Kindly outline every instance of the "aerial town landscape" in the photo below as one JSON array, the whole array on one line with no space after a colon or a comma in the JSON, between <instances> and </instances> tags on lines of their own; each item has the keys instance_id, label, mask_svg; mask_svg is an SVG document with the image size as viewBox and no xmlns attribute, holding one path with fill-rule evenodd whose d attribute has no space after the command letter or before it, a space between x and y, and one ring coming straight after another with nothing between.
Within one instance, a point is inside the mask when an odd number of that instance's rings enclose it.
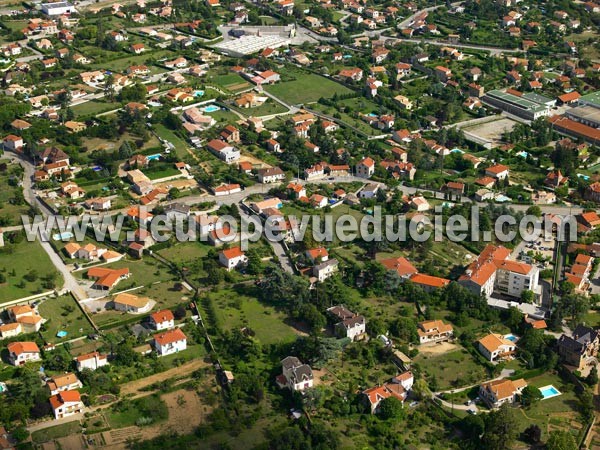
<instances>
[{"instance_id":1,"label":"aerial town landscape","mask_svg":"<svg viewBox=\"0 0 600 450\"><path fill-rule=\"evenodd\" d=\"M600 2L580 0L384 0L87 0L55 2L0 0L0 449L410 450L600 449L600 390L598 381L600 329Z\"/></svg>"}]
</instances>

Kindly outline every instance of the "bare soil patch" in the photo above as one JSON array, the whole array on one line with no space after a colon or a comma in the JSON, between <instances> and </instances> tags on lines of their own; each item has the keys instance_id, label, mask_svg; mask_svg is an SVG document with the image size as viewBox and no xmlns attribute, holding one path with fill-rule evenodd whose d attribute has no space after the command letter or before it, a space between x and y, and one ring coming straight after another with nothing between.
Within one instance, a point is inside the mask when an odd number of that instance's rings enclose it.
<instances>
[{"instance_id":1,"label":"bare soil patch","mask_svg":"<svg viewBox=\"0 0 600 450\"><path fill-rule=\"evenodd\" d=\"M442 354L453 351L460 348L455 344L450 342L443 342L441 343L435 343L422 345L418 347L420 355L437 355Z\"/></svg>"}]
</instances>

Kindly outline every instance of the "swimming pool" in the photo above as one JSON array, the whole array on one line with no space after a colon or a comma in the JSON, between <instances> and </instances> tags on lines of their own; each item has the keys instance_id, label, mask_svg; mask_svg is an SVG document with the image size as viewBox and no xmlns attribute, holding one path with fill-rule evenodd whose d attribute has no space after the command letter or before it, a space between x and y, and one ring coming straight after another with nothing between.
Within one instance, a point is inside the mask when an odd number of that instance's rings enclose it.
<instances>
[{"instance_id":1,"label":"swimming pool","mask_svg":"<svg viewBox=\"0 0 600 450\"><path fill-rule=\"evenodd\" d=\"M91 168L93 169L91 170L98 172L96 171L100 171L104 169L100 166L95 166Z\"/></svg>"},{"instance_id":2,"label":"swimming pool","mask_svg":"<svg viewBox=\"0 0 600 450\"><path fill-rule=\"evenodd\" d=\"M561 395L561 392L556 389L553 385L547 385L539 389L542 395L544 400L546 399L555 397Z\"/></svg>"},{"instance_id":3,"label":"swimming pool","mask_svg":"<svg viewBox=\"0 0 600 450\"><path fill-rule=\"evenodd\" d=\"M512 334L508 334L504 336L505 339L510 341L514 343L515 342L517 342L519 338L516 336Z\"/></svg>"},{"instance_id":4,"label":"swimming pool","mask_svg":"<svg viewBox=\"0 0 600 450\"><path fill-rule=\"evenodd\" d=\"M8 392L8 389L6 384L2 382L0 382L0 393L4 393Z\"/></svg>"},{"instance_id":5,"label":"swimming pool","mask_svg":"<svg viewBox=\"0 0 600 450\"><path fill-rule=\"evenodd\" d=\"M459 153L463 154L466 153L462 150L458 148L455 148L451 150L451 153Z\"/></svg>"},{"instance_id":6,"label":"swimming pool","mask_svg":"<svg viewBox=\"0 0 600 450\"><path fill-rule=\"evenodd\" d=\"M577 176L580 178L585 179L583 180L587 181L591 178L588 176L583 174L579 174L578 172Z\"/></svg>"},{"instance_id":7,"label":"swimming pool","mask_svg":"<svg viewBox=\"0 0 600 450\"><path fill-rule=\"evenodd\" d=\"M500 202L506 202L511 200L510 198L504 195L500 194L499 194L495 196L495 201Z\"/></svg>"},{"instance_id":8,"label":"swimming pool","mask_svg":"<svg viewBox=\"0 0 600 450\"><path fill-rule=\"evenodd\" d=\"M63 233L59 233L55 234L52 236L54 240L66 240L70 239L74 237L73 233L69 232L61 232Z\"/></svg>"},{"instance_id":9,"label":"swimming pool","mask_svg":"<svg viewBox=\"0 0 600 450\"><path fill-rule=\"evenodd\" d=\"M521 157L526 158L529 156L529 153L525 151L522 151L517 154L517 155Z\"/></svg>"},{"instance_id":10,"label":"swimming pool","mask_svg":"<svg viewBox=\"0 0 600 450\"><path fill-rule=\"evenodd\" d=\"M160 153L158 154L148 155L147 158L150 161L159 160L161 158L161 154Z\"/></svg>"},{"instance_id":11,"label":"swimming pool","mask_svg":"<svg viewBox=\"0 0 600 450\"><path fill-rule=\"evenodd\" d=\"M218 111L221 109L217 106L213 105L208 105L210 106L206 106L203 110L205 111L203 112L209 113Z\"/></svg>"},{"instance_id":12,"label":"swimming pool","mask_svg":"<svg viewBox=\"0 0 600 450\"><path fill-rule=\"evenodd\" d=\"M202 90L197 90L194 92L194 96L198 97L203 96L205 92Z\"/></svg>"}]
</instances>

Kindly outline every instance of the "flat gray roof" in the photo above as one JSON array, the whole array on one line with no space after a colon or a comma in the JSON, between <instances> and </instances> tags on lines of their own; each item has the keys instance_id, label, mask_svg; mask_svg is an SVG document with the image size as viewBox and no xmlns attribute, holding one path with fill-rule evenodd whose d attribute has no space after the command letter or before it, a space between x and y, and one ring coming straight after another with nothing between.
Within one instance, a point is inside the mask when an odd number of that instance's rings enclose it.
<instances>
[{"instance_id":1,"label":"flat gray roof","mask_svg":"<svg viewBox=\"0 0 600 450\"><path fill-rule=\"evenodd\" d=\"M600 109L592 106L579 106L566 111L566 115L583 120L585 120L596 123L600 123Z\"/></svg>"}]
</instances>

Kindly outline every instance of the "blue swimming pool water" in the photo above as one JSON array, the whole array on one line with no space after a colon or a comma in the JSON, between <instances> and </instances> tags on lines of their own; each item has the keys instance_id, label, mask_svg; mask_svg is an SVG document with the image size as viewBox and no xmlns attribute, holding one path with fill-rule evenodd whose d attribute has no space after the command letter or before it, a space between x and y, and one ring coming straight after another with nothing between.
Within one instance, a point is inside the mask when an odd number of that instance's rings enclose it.
<instances>
[{"instance_id":1,"label":"blue swimming pool water","mask_svg":"<svg viewBox=\"0 0 600 450\"><path fill-rule=\"evenodd\" d=\"M52 236L54 240L66 240L70 239L74 237L73 233L69 232L61 232L63 233L59 233L55 234Z\"/></svg>"},{"instance_id":2,"label":"blue swimming pool water","mask_svg":"<svg viewBox=\"0 0 600 450\"><path fill-rule=\"evenodd\" d=\"M58 331L56 335L57 337L62 338L67 336L68 334L68 332L64 331Z\"/></svg>"},{"instance_id":3,"label":"blue swimming pool water","mask_svg":"<svg viewBox=\"0 0 600 450\"><path fill-rule=\"evenodd\" d=\"M100 166L95 166L91 168L93 169L91 170L97 171L101 171L103 168Z\"/></svg>"},{"instance_id":4,"label":"blue swimming pool water","mask_svg":"<svg viewBox=\"0 0 600 450\"><path fill-rule=\"evenodd\" d=\"M509 334L504 336L505 338L506 339L512 342L516 342L518 339L515 335L511 334Z\"/></svg>"},{"instance_id":5,"label":"blue swimming pool water","mask_svg":"<svg viewBox=\"0 0 600 450\"><path fill-rule=\"evenodd\" d=\"M511 200L510 198L504 195L500 194L495 197L495 201L500 202L506 202Z\"/></svg>"},{"instance_id":6,"label":"blue swimming pool water","mask_svg":"<svg viewBox=\"0 0 600 450\"><path fill-rule=\"evenodd\" d=\"M159 160L161 156L160 152L159 154L148 155L147 158L147 159L151 161L155 160Z\"/></svg>"},{"instance_id":7,"label":"blue swimming pool water","mask_svg":"<svg viewBox=\"0 0 600 450\"><path fill-rule=\"evenodd\" d=\"M352 57L352 55L348 54L343 55L343 58L346 59L351 59Z\"/></svg>"},{"instance_id":8,"label":"blue swimming pool water","mask_svg":"<svg viewBox=\"0 0 600 450\"><path fill-rule=\"evenodd\" d=\"M217 106L213 105L209 105L204 108L204 112L208 113L218 111L221 109Z\"/></svg>"},{"instance_id":9,"label":"blue swimming pool water","mask_svg":"<svg viewBox=\"0 0 600 450\"><path fill-rule=\"evenodd\" d=\"M465 153L464 151L458 148L455 148L451 150L451 153L461 153L461 154Z\"/></svg>"},{"instance_id":10,"label":"blue swimming pool water","mask_svg":"<svg viewBox=\"0 0 600 450\"><path fill-rule=\"evenodd\" d=\"M543 397L543 399L549 398L557 396L561 394L561 392L557 390L554 386L551 385L540 388L539 389Z\"/></svg>"},{"instance_id":11,"label":"blue swimming pool water","mask_svg":"<svg viewBox=\"0 0 600 450\"><path fill-rule=\"evenodd\" d=\"M585 179L583 180L588 181L590 177L586 175L582 174L577 173L579 174L576 175L580 178Z\"/></svg>"},{"instance_id":12,"label":"blue swimming pool water","mask_svg":"<svg viewBox=\"0 0 600 450\"><path fill-rule=\"evenodd\" d=\"M373 117L377 117L377 114L373 113L370 113L366 115L369 115L367 116Z\"/></svg>"},{"instance_id":13,"label":"blue swimming pool water","mask_svg":"<svg viewBox=\"0 0 600 450\"><path fill-rule=\"evenodd\" d=\"M528 152L524 151L520 152L517 155L521 157L526 158L529 156Z\"/></svg>"},{"instance_id":14,"label":"blue swimming pool water","mask_svg":"<svg viewBox=\"0 0 600 450\"><path fill-rule=\"evenodd\" d=\"M203 96L205 92L202 90L196 90L194 93L194 94L196 97L201 96Z\"/></svg>"}]
</instances>

